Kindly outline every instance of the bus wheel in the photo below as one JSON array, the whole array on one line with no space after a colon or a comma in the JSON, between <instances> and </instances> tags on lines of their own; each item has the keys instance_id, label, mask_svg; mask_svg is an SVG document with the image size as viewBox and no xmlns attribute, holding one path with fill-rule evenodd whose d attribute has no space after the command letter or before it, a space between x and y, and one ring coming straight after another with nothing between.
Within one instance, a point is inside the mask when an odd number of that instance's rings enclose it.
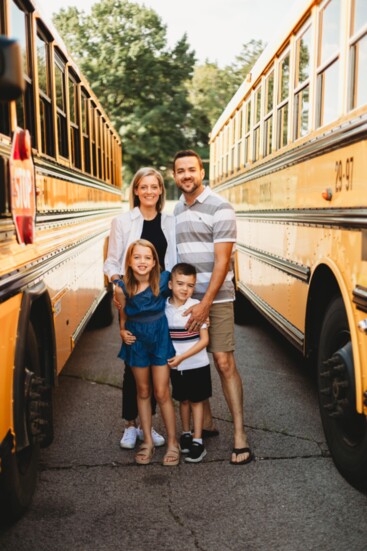
<instances>
[{"instance_id":1,"label":"bus wheel","mask_svg":"<svg viewBox=\"0 0 367 551\"><path fill-rule=\"evenodd\" d=\"M38 426L39 416L34 410L38 408L33 396L40 397L36 391L40 380L40 365L37 341L33 326L29 323L24 360L24 366L19 387L14 389L14 399L23 404L22 414L26 432L27 445L4 458L2 462L2 470L0 478L0 502L1 520L6 523L16 521L30 504L36 486L39 457Z\"/></svg>"},{"instance_id":2,"label":"bus wheel","mask_svg":"<svg viewBox=\"0 0 367 551\"><path fill-rule=\"evenodd\" d=\"M347 480L356 487L363 490L367 490L367 425L365 416L357 413L355 407L355 386L353 354L347 317L342 298L337 296L330 304L326 312L322 325L318 355L318 393L321 417L326 438L333 460L338 469Z\"/></svg>"},{"instance_id":3,"label":"bus wheel","mask_svg":"<svg viewBox=\"0 0 367 551\"><path fill-rule=\"evenodd\" d=\"M236 294L234 304L234 315L235 323L239 325L245 325L253 323L255 321L256 311L254 306L250 302L240 291L236 291Z\"/></svg>"},{"instance_id":4,"label":"bus wheel","mask_svg":"<svg viewBox=\"0 0 367 551\"><path fill-rule=\"evenodd\" d=\"M94 329L98 329L102 328L107 327L111 324L114 318L114 312L115 308L112 302L112 292L107 292L99 304L92 317L89 323L89 328Z\"/></svg>"}]
</instances>

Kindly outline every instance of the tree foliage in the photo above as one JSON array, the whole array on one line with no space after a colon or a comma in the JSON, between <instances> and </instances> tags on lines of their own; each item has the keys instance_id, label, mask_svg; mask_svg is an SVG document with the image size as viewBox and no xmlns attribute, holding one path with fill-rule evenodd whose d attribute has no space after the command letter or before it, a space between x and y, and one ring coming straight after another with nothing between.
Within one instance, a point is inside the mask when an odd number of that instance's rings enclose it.
<instances>
[{"instance_id":1,"label":"tree foliage","mask_svg":"<svg viewBox=\"0 0 367 551\"><path fill-rule=\"evenodd\" d=\"M186 82L191 78L195 61L194 53L190 48L185 34L172 50L167 47L166 28L153 10L140 6L128 0L101 0L92 6L90 16L76 8L62 9L54 18L54 22L79 66L123 139L124 161L128 177L140 167L146 165L165 166L176 150L187 147L196 147L198 133L191 130L192 107L188 99Z\"/></svg>"},{"instance_id":2,"label":"tree foliage","mask_svg":"<svg viewBox=\"0 0 367 551\"><path fill-rule=\"evenodd\" d=\"M193 78L188 87L190 101L196 109L202 112L208 119L210 128L214 125L224 108L248 74L256 61L264 49L265 45L261 40L253 40L243 45L241 52L235 59L234 63L222 69L213 63L207 62L203 65L199 65L195 66Z\"/></svg>"},{"instance_id":3,"label":"tree foliage","mask_svg":"<svg viewBox=\"0 0 367 551\"><path fill-rule=\"evenodd\" d=\"M232 65L221 70L215 63L206 62L202 65L195 65L195 53L190 47L185 34L171 50L167 45L166 27L155 11L128 0L99 0L88 14L73 7L62 9L54 16L54 22L69 49L122 138L125 181L129 182L132 174L140 167L150 165L160 168L164 173L177 149L191 148L197 150L205 160L208 156L208 137L211 128L227 103L243 80L264 47L261 41L252 40L244 46Z\"/></svg>"}]
</instances>

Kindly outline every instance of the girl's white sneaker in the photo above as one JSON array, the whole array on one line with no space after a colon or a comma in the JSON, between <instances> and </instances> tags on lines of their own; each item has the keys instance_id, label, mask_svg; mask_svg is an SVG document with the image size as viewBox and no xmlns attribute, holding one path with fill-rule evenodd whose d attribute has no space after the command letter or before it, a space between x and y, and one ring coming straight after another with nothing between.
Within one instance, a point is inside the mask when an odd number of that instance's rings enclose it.
<instances>
[{"instance_id":1,"label":"girl's white sneaker","mask_svg":"<svg viewBox=\"0 0 367 551\"><path fill-rule=\"evenodd\" d=\"M152 436L153 442L155 447L159 447L164 445L165 443L165 438L157 432L156 432L154 428L152 428ZM137 433L137 438L142 441L144 440L144 436L143 431L140 427L140 426L136 429Z\"/></svg>"}]
</instances>

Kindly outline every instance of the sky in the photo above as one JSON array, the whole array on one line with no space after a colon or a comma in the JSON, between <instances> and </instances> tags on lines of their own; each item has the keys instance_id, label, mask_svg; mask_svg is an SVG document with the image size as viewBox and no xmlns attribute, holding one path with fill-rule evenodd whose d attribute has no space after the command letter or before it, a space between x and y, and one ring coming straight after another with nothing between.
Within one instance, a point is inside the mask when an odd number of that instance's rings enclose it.
<instances>
[{"instance_id":1,"label":"sky","mask_svg":"<svg viewBox=\"0 0 367 551\"><path fill-rule=\"evenodd\" d=\"M211 62L215 62L221 67L231 64L240 53L243 45L253 39L260 39L267 43L271 41L285 17L301 0L187 0L183 2L178 0L134 0L140 4L155 10L167 26L167 37L169 47L173 47L183 34L187 33L189 45L195 50L198 62L203 63L207 60ZM51 18L52 14L60 10L60 7L77 6L79 10L88 11L95 0L37 0L38 5L46 16Z\"/></svg>"}]
</instances>

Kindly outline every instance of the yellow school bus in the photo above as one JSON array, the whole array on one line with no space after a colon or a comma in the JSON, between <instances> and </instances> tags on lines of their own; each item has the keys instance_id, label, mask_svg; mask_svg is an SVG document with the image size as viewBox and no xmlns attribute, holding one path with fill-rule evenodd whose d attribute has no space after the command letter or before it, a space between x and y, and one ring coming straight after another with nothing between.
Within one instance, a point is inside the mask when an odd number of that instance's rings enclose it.
<instances>
[{"instance_id":1,"label":"yellow school bus","mask_svg":"<svg viewBox=\"0 0 367 551\"><path fill-rule=\"evenodd\" d=\"M0 521L16 519L29 504L35 487L40 446L47 446L52 440L52 389L75 344L94 312L100 325L112 322L111 294L103 275L103 264L111 220L121 209L121 143L102 106L67 51L52 24L44 20L33 0L6 0L0 3L0 109L0 328ZM20 51L19 58L12 53L17 46ZM17 39L17 45L9 37Z\"/></svg>"},{"instance_id":2,"label":"yellow school bus","mask_svg":"<svg viewBox=\"0 0 367 551\"><path fill-rule=\"evenodd\" d=\"M235 313L244 320L254 306L294 344L317 370L320 411L327 442L337 468L351 483L360 488L367 489L367 123L367 2L363 0L299 0L284 18L284 28L274 32L274 37L225 109L212 130L210 142L210 182L213 189L228 199L235 207L238 227L237 272L238 299Z\"/></svg>"}]
</instances>

